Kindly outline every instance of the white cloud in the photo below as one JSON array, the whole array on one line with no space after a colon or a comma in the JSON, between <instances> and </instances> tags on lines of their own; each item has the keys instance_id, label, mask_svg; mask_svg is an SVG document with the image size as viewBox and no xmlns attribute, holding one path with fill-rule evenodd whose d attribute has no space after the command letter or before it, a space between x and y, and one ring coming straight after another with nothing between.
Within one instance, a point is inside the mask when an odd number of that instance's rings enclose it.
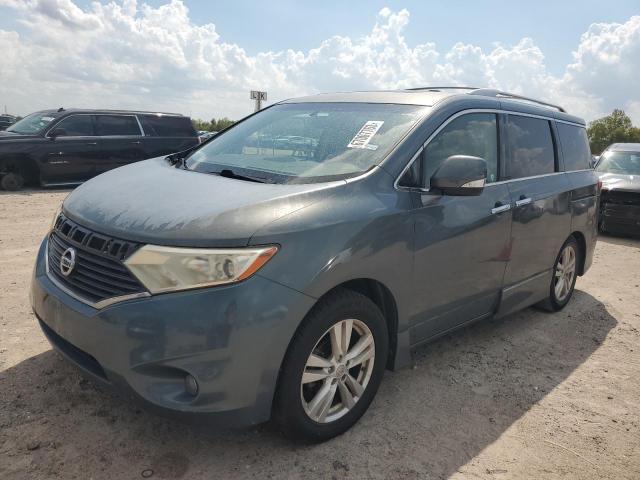
<instances>
[{"instance_id":1,"label":"white cloud","mask_svg":"<svg viewBox=\"0 0 640 480\"><path fill-rule=\"evenodd\" d=\"M0 30L0 51L4 52L0 74L0 102L23 114L40 108L60 106L134 108L175 111L203 118L225 115L237 118L251 112L248 89L268 89L270 101L320 91L395 88L437 84L472 85L496 87L561 103L574 113L592 119L618 107L626 108L640 123L640 95L636 87L640 72L640 16L631 17L625 24L594 24L582 36L574 52L574 59L561 76L553 76L546 70L544 54L530 38L524 38L514 45L497 45L488 52L475 45L457 43L447 52L439 51L434 42L408 46L403 34L410 20L410 12L382 8L369 34L362 37L333 36L309 51L290 50L249 55L240 45L225 42L217 32L214 24L198 25L190 18L188 8L180 0L172 0L156 8L131 0L92 3L87 9L80 8L71 0L0 0L0 5L12 9L23 27L21 33Z\"/></svg>"}]
</instances>

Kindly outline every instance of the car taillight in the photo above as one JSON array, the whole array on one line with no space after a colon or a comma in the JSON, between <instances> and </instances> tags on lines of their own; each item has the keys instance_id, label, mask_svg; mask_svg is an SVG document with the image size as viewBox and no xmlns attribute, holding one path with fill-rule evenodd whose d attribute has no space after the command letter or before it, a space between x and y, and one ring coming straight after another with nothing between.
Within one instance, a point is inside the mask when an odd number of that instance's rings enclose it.
<instances>
[{"instance_id":1,"label":"car taillight","mask_svg":"<svg viewBox=\"0 0 640 480\"><path fill-rule=\"evenodd\" d=\"M597 192L600 193L602 189L603 183L601 179L599 179L597 185Z\"/></svg>"}]
</instances>

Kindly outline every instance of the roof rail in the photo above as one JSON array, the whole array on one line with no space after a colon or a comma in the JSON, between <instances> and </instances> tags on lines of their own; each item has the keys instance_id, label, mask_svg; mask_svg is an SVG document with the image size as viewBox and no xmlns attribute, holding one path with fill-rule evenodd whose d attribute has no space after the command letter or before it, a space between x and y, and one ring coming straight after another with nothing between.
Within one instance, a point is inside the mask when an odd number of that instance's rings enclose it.
<instances>
[{"instance_id":1,"label":"roof rail","mask_svg":"<svg viewBox=\"0 0 640 480\"><path fill-rule=\"evenodd\" d=\"M563 113L566 113L566 111L563 107L553 104L528 97L523 96L502 91L496 89L484 88L478 88L468 93L472 95L477 95L495 97L501 97L510 99L521 100L534 103L548 107L554 108Z\"/></svg>"},{"instance_id":2,"label":"roof rail","mask_svg":"<svg viewBox=\"0 0 640 480\"><path fill-rule=\"evenodd\" d=\"M408 88L405 90L415 91L419 91L424 90L428 91L449 90L478 90L478 87L456 86L429 86L425 87L416 87Z\"/></svg>"}]
</instances>

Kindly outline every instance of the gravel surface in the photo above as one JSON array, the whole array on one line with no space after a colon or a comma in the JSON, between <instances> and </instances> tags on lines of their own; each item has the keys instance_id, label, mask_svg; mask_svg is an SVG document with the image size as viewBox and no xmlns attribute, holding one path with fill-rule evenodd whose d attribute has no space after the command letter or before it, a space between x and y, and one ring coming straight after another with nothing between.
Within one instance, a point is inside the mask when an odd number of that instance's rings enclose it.
<instances>
[{"instance_id":1,"label":"gravel surface","mask_svg":"<svg viewBox=\"0 0 640 480\"><path fill-rule=\"evenodd\" d=\"M28 302L28 286L37 248L51 221L51 216L68 191L48 190L12 194L0 191L0 479L114 479L359 478L391 479L472 478L500 479L519 478L640 479L640 240L601 236L592 269L578 281L574 297L566 310L552 315L531 308L503 319L481 323L448 336L414 352L414 368L387 374L372 407L355 428L338 438L318 446L291 445L268 425L248 430L227 432L196 429L155 416L100 390L54 353L38 328Z\"/></svg>"}]
</instances>

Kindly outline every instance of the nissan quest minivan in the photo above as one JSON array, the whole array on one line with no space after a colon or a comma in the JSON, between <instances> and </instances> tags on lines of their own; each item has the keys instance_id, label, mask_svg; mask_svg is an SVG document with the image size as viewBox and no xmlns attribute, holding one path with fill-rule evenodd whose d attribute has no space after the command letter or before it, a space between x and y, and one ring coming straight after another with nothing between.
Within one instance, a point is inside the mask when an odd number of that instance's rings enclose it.
<instances>
[{"instance_id":1,"label":"nissan quest minivan","mask_svg":"<svg viewBox=\"0 0 640 480\"><path fill-rule=\"evenodd\" d=\"M38 252L30 298L41 328L53 346L91 377L160 411L229 426L252 425L273 418L288 437L320 442L343 432L355 424L371 404L385 371L409 365L412 348L474 321L500 317L536 303L553 312L562 309L571 298L576 278L590 268L597 236L598 177L592 169L584 121L551 104L490 89L422 88L413 90L324 94L280 102L248 117L207 142L185 152L119 167L85 183L66 198Z\"/></svg>"}]
</instances>

